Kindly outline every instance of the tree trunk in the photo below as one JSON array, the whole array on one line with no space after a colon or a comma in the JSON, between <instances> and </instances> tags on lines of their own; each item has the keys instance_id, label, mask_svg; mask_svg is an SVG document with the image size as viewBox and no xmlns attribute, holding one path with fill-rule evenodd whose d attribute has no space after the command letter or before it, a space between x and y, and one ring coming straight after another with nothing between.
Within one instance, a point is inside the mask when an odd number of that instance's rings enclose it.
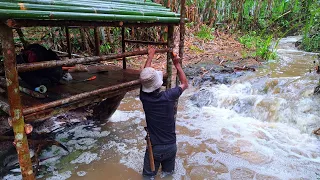
<instances>
[{"instance_id":1,"label":"tree trunk","mask_svg":"<svg viewBox=\"0 0 320 180\"><path fill-rule=\"evenodd\" d=\"M202 13L201 18L203 23L206 23L207 21L207 17L209 10L209 6L210 8L211 1L207 1L205 5L205 8Z\"/></svg>"},{"instance_id":2,"label":"tree trunk","mask_svg":"<svg viewBox=\"0 0 320 180\"><path fill-rule=\"evenodd\" d=\"M244 4L245 0L239 0L238 9L237 7L238 11L238 16L235 23L236 27L238 28L241 23L242 25L243 19L243 14Z\"/></svg>"},{"instance_id":3,"label":"tree trunk","mask_svg":"<svg viewBox=\"0 0 320 180\"><path fill-rule=\"evenodd\" d=\"M80 33L82 45L82 50L86 51L87 52L91 53L91 50L89 45L88 42L86 35L85 30L84 28L80 28Z\"/></svg>"},{"instance_id":4,"label":"tree trunk","mask_svg":"<svg viewBox=\"0 0 320 180\"><path fill-rule=\"evenodd\" d=\"M255 10L254 13L253 27L256 27L258 24L258 19L260 14L260 10L262 6L262 2L264 1L260 0L258 1L258 5L257 5Z\"/></svg>"},{"instance_id":5,"label":"tree trunk","mask_svg":"<svg viewBox=\"0 0 320 180\"><path fill-rule=\"evenodd\" d=\"M211 28L215 23L217 16L217 15L216 0L210 0L212 1L211 4L211 8L210 15L211 13L210 24L209 22Z\"/></svg>"},{"instance_id":6,"label":"tree trunk","mask_svg":"<svg viewBox=\"0 0 320 180\"><path fill-rule=\"evenodd\" d=\"M270 20L272 17L272 12L273 0L268 0L267 10L268 14L267 16Z\"/></svg>"},{"instance_id":7,"label":"tree trunk","mask_svg":"<svg viewBox=\"0 0 320 180\"><path fill-rule=\"evenodd\" d=\"M105 44L106 42L106 38L105 27L100 27L100 31L102 39L102 44Z\"/></svg>"}]
</instances>

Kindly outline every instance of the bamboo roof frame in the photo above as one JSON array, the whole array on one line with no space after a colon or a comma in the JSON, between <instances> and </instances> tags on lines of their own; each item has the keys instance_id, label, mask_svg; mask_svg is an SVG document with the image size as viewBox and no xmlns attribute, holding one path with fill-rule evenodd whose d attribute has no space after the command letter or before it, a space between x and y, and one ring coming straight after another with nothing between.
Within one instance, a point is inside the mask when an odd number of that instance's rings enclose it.
<instances>
[{"instance_id":1,"label":"bamboo roof frame","mask_svg":"<svg viewBox=\"0 0 320 180\"><path fill-rule=\"evenodd\" d=\"M92 1L86 0L8 0L2 0L0 3L0 21L4 22L10 27L50 26L86 26L95 27L100 26L123 27L146 26L148 27L153 26L163 26L169 24L179 25L180 19L180 14L178 13L171 12L169 8L164 7L159 4L154 3L149 0L94 0Z\"/></svg>"}]
</instances>

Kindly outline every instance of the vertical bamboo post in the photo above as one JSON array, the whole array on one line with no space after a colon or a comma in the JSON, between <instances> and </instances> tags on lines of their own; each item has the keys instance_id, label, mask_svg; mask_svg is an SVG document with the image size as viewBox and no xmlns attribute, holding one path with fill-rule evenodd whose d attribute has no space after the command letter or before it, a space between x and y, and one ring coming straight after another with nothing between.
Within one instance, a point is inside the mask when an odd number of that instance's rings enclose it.
<instances>
[{"instance_id":1,"label":"vertical bamboo post","mask_svg":"<svg viewBox=\"0 0 320 180\"><path fill-rule=\"evenodd\" d=\"M72 52L71 48L70 37L69 28L67 27L65 27L66 35L67 47L68 57L70 60L72 56L71 55L72 53L71 50Z\"/></svg>"},{"instance_id":2,"label":"vertical bamboo post","mask_svg":"<svg viewBox=\"0 0 320 180\"><path fill-rule=\"evenodd\" d=\"M100 56L100 42L99 31L98 27L95 27L94 30L95 46L95 54L96 56Z\"/></svg>"},{"instance_id":3,"label":"vertical bamboo post","mask_svg":"<svg viewBox=\"0 0 320 180\"><path fill-rule=\"evenodd\" d=\"M125 42L125 27L122 27L121 31L122 43L122 53L125 53L125 47L126 49ZM123 57L123 69L126 69L126 57Z\"/></svg>"},{"instance_id":4,"label":"vertical bamboo post","mask_svg":"<svg viewBox=\"0 0 320 180\"><path fill-rule=\"evenodd\" d=\"M182 67L182 62L184 53L184 49L185 31L185 23L186 11L185 0L181 0L181 6L180 27L180 34L179 51L180 63ZM175 121L176 119L177 112L178 106L178 101L175 102L174 111L175 115L174 116ZM176 86L178 86L179 82L178 76L178 72L177 71L176 80Z\"/></svg>"},{"instance_id":5,"label":"vertical bamboo post","mask_svg":"<svg viewBox=\"0 0 320 180\"><path fill-rule=\"evenodd\" d=\"M0 37L2 42L4 61L5 73L7 85L8 95L8 100L10 107L10 115L12 119L12 124L15 138L14 143L16 147L17 152L21 170L21 173L24 180L31 180L35 179L33 173L28 144L27 137L24 130L24 118L22 114L22 108L19 90L18 75L16 67L16 60L14 43L12 29L3 24L0 23Z\"/></svg>"},{"instance_id":6,"label":"vertical bamboo post","mask_svg":"<svg viewBox=\"0 0 320 180\"><path fill-rule=\"evenodd\" d=\"M171 88L172 82L172 56L171 52L168 52L167 55L167 76L168 74L167 80L167 84L166 88L168 89ZM173 37L174 31L174 27L173 25L169 25L168 28L168 39L167 41L168 45L167 43L168 48L173 49L174 45L174 35Z\"/></svg>"},{"instance_id":7,"label":"vertical bamboo post","mask_svg":"<svg viewBox=\"0 0 320 180\"><path fill-rule=\"evenodd\" d=\"M185 33L185 23L186 11L185 0L181 0L181 8L180 25L180 34L179 51L180 63L182 66L182 62L184 54L184 49ZM176 80L176 85L178 85L179 81L177 75Z\"/></svg>"}]
</instances>

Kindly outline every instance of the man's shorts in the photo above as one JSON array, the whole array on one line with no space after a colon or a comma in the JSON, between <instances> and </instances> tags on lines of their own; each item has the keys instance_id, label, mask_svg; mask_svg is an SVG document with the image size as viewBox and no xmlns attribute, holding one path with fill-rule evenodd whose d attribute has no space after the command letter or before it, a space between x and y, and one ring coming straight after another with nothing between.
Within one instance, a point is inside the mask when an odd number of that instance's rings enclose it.
<instances>
[{"instance_id":1,"label":"man's shorts","mask_svg":"<svg viewBox=\"0 0 320 180\"><path fill-rule=\"evenodd\" d=\"M161 164L162 172L165 173L170 173L170 174L174 172L175 164L175 159L177 151L177 146L175 142L175 144L163 145L156 145L152 147L154 158L155 168L155 172L152 172L151 169L150 165L148 149L146 149L144 159L143 176L150 177L152 177L156 175L158 170Z\"/></svg>"}]
</instances>

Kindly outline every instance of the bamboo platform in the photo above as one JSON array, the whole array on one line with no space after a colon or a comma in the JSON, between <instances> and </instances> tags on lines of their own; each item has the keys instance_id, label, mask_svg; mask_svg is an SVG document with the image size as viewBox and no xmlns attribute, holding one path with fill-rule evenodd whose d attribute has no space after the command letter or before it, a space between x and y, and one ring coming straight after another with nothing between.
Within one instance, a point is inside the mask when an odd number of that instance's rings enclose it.
<instances>
[{"instance_id":1,"label":"bamboo platform","mask_svg":"<svg viewBox=\"0 0 320 180\"><path fill-rule=\"evenodd\" d=\"M42 120L56 114L62 113L80 107L97 102L101 102L102 100L124 94L128 91L139 88L140 84L139 78L140 70L124 69L116 66L106 65L100 66L88 66L88 72L77 72L71 73L74 80L49 88L48 87L47 97L43 99L36 98L24 93L20 93L23 111L26 121ZM93 76L97 76L95 80L83 82L74 82L87 79ZM2 102L9 104L5 97L1 97ZM74 98L80 95L87 95L88 96L82 96L78 98ZM99 93L94 93L95 91L99 91ZM62 103L55 103L60 101Z\"/></svg>"}]
</instances>

